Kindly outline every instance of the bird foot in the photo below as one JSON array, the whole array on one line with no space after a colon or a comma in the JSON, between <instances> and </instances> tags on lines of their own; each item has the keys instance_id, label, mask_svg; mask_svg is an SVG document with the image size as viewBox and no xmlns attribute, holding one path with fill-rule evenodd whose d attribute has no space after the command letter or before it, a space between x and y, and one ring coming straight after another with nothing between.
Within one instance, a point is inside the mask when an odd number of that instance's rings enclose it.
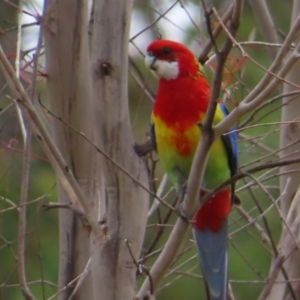
<instances>
[{"instance_id":1,"label":"bird foot","mask_svg":"<svg viewBox=\"0 0 300 300\"><path fill-rule=\"evenodd\" d=\"M139 157L141 157L145 156L153 150L154 150L153 144L150 139L144 143L139 145L140 144L134 144L133 147L136 153Z\"/></svg>"},{"instance_id":2,"label":"bird foot","mask_svg":"<svg viewBox=\"0 0 300 300\"><path fill-rule=\"evenodd\" d=\"M178 197L178 204L179 202L178 206L181 205L182 201L183 202L185 195L187 187L187 186L186 182L185 184L183 184L179 190Z\"/></svg>"},{"instance_id":3,"label":"bird foot","mask_svg":"<svg viewBox=\"0 0 300 300\"><path fill-rule=\"evenodd\" d=\"M180 202L179 205L176 206L175 210L177 214L184 222L189 223L190 223L190 221L186 214L186 213L183 208Z\"/></svg>"}]
</instances>

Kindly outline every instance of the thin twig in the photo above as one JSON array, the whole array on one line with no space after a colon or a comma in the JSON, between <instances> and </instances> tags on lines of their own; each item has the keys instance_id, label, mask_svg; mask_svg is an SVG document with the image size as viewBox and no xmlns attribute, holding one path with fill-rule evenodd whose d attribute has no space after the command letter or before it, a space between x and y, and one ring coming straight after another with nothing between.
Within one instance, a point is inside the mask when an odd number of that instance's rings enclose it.
<instances>
[{"instance_id":1,"label":"thin twig","mask_svg":"<svg viewBox=\"0 0 300 300\"><path fill-rule=\"evenodd\" d=\"M25 257L26 250L25 246L26 242L26 219L28 190L29 179L30 169L30 160L31 138L31 132L29 128L27 128L27 132L25 136L25 145L23 157L22 175L21 188L20 202L19 215L18 243L18 274L20 285L23 295L27 300L31 300L35 299L29 289L26 278Z\"/></svg>"},{"instance_id":2,"label":"thin twig","mask_svg":"<svg viewBox=\"0 0 300 300\"><path fill-rule=\"evenodd\" d=\"M22 206L26 205L27 207L30 204L32 204L43 200L50 196L51 195L44 195L34 200L30 201L29 201L26 203L22 205L17 205L13 204L12 207L6 209L0 210L0 213L2 213L13 210L15 209L19 211L19 207ZM1 199L5 201L10 201L10 200L3 197L0 197L0 199Z\"/></svg>"},{"instance_id":3,"label":"thin twig","mask_svg":"<svg viewBox=\"0 0 300 300\"><path fill-rule=\"evenodd\" d=\"M30 119L34 124L33 128L39 142L52 164L58 177L69 195L71 200L75 203L80 202L90 224L96 231L98 227L96 216L85 200L85 196L74 175L62 156L37 113L22 85L16 76L15 72L6 57L1 47L0 48L0 67L17 102L21 104L28 113L30 117Z\"/></svg>"},{"instance_id":4,"label":"thin twig","mask_svg":"<svg viewBox=\"0 0 300 300\"><path fill-rule=\"evenodd\" d=\"M299 43L295 49L285 62L281 69L277 73L276 77L270 74L275 74L280 67L283 60L300 28L300 14L294 23L292 28L288 35L276 57L268 71L260 82L236 108L232 111L228 117L215 126L214 131L215 136L217 137L229 130L242 116L254 109L266 100L268 95L275 89L285 76L288 72L295 64L299 56L300 47Z\"/></svg>"},{"instance_id":5,"label":"thin twig","mask_svg":"<svg viewBox=\"0 0 300 300\"><path fill-rule=\"evenodd\" d=\"M80 277L76 284L76 285L73 290L71 294L68 299L68 300L72 300L75 297L78 290L83 283L84 281L90 273L91 272L90 267L91 260L90 257L85 267L83 272L82 272Z\"/></svg>"},{"instance_id":6,"label":"thin twig","mask_svg":"<svg viewBox=\"0 0 300 300\"><path fill-rule=\"evenodd\" d=\"M130 38L129 42L131 42L143 33L149 29L150 29L161 19L171 10L173 9L178 2L179 1L175 1L170 7L155 20L149 25L145 28L138 32L137 34Z\"/></svg>"},{"instance_id":7,"label":"thin twig","mask_svg":"<svg viewBox=\"0 0 300 300\"><path fill-rule=\"evenodd\" d=\"M199 62L202 64L204 64L208 59L208 55L213 45L213 41L210 39L208 39L208 40L204 46L198 58ZM234 5L231 3L224 14L223 13L222 19L221 17L223 23L226 23L231 17ZM219 23L212 33L213 38L215 39L219 36L222 31L222 27L220 23ZM205 1L201 2L204 3L204 2Z\"/></svg>"}]
</instances>

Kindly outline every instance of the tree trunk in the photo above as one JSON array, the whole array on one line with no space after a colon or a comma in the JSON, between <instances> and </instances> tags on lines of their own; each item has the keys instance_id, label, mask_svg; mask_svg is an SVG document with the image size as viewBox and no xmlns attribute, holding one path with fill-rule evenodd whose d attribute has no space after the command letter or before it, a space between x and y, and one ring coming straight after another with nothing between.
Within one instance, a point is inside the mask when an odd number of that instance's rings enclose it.
<instances>
[{"instance_id":1,"label":"tree trunk","mask_svg":"<svg viewBox=\"0 0 300 300\"><path fill-rule=\"evenodd\" d=\"M292 96L283 99L282 117L281 121L283 122L281 133L280 147L284 150L279 151L282 158L287 158L291 159L300 157L299 149L300 133L299 115L300 107L300 97ZM286 174L280 177L281 203L281 207L283 215L287 220L288 225L292 226L294 220L293 211L290 211L291 205L299 187L300 181L300 171L292 172L291 171L300 169L300 163L282 167L281 172ZM289 279L300 278L300 254L299 250L296 250L287 258L284 267L288 275ZM276 300L280 300L284 298L286 283L278 283L273 286L270 294L269 299ZM299 78L300 68L300 63L298 62L291 70L286 77L287 82L291 82L299 86L300 82ZM284 255L290 254L290 251L284 243L286 239L286 235L290 235L290 231L284 228L279 246L279 250L284 252ZM294 0L293 11L291 27L300 12L300 0ZM296 90L296 87L285 82L283 94ZM291 284L295 290L295 295L299 294L297 299L300 299L299 286L298 288L298 293L296 284L291 283ZM277 281L285 281L284 276L280 272L276 280ZM300 42L299 36L295 43ZM292 146L285 147L290 144ZM287 252L283 250L287 248ZM286 125L288 121L290 124Z\"/></svg>"},{"instance_id":2,"label":"tree trunk","mask_svg":"<svg viewBox=\"0 0 300 300\"><path fill-rule=\"evenodd\" d=\"M47 81L50 110L57 116L51 118L51 126L56 143L83 190L89 206L93 208L94 217L99 221L92 225L89 235L71 211L60 210L60 252L61 256L59 286L63 287L72 279L83 271L91 256L90 275L85 279L76 295L76 299L99 299L100 294L102 300L132 299L136 292L136 267L125 242L127 238L134 258L138 260L143 240L147 218L148 193L138 185L147 185L147 177L144 163L138 159L133 150L133 137L131 131L127 96L128 46L132 1L111 1L101 0L95 2L94 23L92 30L91 51L89 47L88 24L90 12L86 1L49 1L46 14L45 29L46 65ZM108 155L109 159L101 154L96 155L96 148L79 135L82 131L92 142L95 138L98 147ZM62 203L70 202L64 190L60 188L59 196ZM60 299L67 299L72 290L67 290L60 295Z\"/></svg>"},{"instance_id":3,"label":"tree trunk","mask_svg":"<svg viewBox=\"0 0 300 300\"><path fill-rule=\"evenodd\" d=\"M105 188L105 199L101 199L102 203L101 207L106 207L104 202L108 203L106 211L101 211L101 216L105 216L108 233L104 237L93 236L91 245L92 249L92 258L91 263L92 267L95 297L101 294L101 300L133 299L136 291L136 268L124 239L128 239L130 247L135 259L138 259L142 244L147 219L148 197L147 193L136 184L121 169L125 170L136 180L145 185L147 181L144 165L137 157L133 150L133 138L130 126L127 92L128 54L128 44L132 4L132 0L122 1L110 1L100 0L95 2L94 23L91 49L93 82L96 98L95 103L96 123L95 127L96 131L95 135L97 143L119 166L106 159L100 154L101 167Z\"/></svg>"},{"instance_id":4,"label":"tree trunk","mask_svg":"<svg viewBox=\"0 0 300 300\"><path fill-rule=\"evenodd\" d=\"M44 24L46 64L47 84L50 109L57 117L51 117L51 123L52 135L61 153L77 179L86 196L86 201L91 205L95 205L93 188L95 179L93 167L95 156L95 151L88 142L84 139L68 125L92 138L93 125L91 121L92 109L92 91L90 73L88 36L89 10L87 1L63 0L65 1L48 1ZM72 279L79 275L84 269L90 256L89 243L89 238L81 223L71 210L61 209L59 213L60 221L60 254L59 287L64 287ZM77 293L77 299L93 299L91 281L89 277L83 283ZM70 199L59 184L59 202L64 203L70 203ZM59 295L61 300L68 298L73 289L68 289ZM63 122L58 118L62 118Z\"/></svg>"}]
</instances>

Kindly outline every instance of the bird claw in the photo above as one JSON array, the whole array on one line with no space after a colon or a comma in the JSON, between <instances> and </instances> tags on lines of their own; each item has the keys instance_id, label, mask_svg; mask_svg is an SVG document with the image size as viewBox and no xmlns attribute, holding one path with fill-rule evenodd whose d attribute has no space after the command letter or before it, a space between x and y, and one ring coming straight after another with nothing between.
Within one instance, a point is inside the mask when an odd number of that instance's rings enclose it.
<instances>
[{"instance_id":1,"label":"bird claw","mask_svg":"<svg viewBox=\"0 0 300 300\"><path fill-rule=\"evenodd\" d=\"M154 150L154 147L152 142L150 141L152 140L149 140L144 143L139 145L140 144L134 144L133 146L134 150L139 157L141 157L145 156L149 153Z\"/></svg>"},{"instance_id":2,"label":"bird claw","mask_svg":"<svg viewBox=\"0 0 300 300\"><path fill-rule=\"evenodd\" d=\"M178 201L179 205L177 206L181 205L182 201L183 202L187 187L187 184L186 183L182 185L179 191L178 196Z\"/></svg>"},{"instance_id":3,"label":"bird claw","mask_svg":"<svg viewBox=\"0 0 300 300\"><path fill-rule=\"evenodd\" d=\"M186 213L181 205L180 204L176 206L175 210L177 214L184 222L189 223L190 223L190 221L186 214Z\"/></svg>"}]
</instances>

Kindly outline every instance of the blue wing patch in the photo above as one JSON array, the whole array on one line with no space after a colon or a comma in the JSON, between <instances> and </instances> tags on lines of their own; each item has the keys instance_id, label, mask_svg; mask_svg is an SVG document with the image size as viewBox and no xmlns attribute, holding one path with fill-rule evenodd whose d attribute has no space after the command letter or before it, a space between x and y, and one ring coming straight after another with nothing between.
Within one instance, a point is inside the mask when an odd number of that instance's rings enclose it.
<instances>
[{"instance_id":1,"label":"blue wing patch","mask_svg":"<svg viewBox=\"0 0 300 300\"><path fill-rule=\"evenodd\" d=\"M237 173L238 165L238 135L235 129L235 127L232 127L228 133L224 134L221 138L223 142L224 143L228 158L228 162L231 173L231 177ZM220 105L220 107L226 117L229 113L226 107L222 102ZM233 182L231 186L232 190L232 198L234 201L234 189L235 185Z\"/></svg>"}]
</instances>

